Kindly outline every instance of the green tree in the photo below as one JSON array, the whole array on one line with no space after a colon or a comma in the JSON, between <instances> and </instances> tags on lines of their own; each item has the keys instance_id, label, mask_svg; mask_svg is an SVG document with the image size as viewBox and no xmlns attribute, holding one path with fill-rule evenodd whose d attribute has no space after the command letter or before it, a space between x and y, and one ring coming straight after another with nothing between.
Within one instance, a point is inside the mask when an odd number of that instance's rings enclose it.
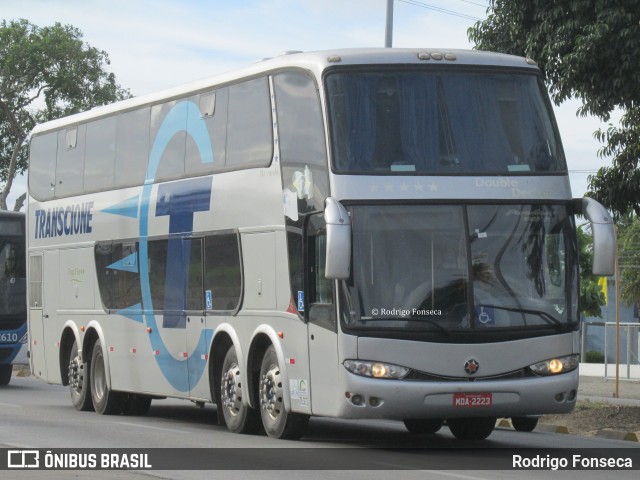
<instances>
[{"instance_id":1,"label":"green tree","mask_svg":"<svg viewBox=\"0 0 640 480\"><path fill-rule=\"evenodd\" d=\"M640 303L640 218L634 217L619 226L618 235L619 269L620 269L620 298L625 305L629 306L635 303Z\"/></svg>"},{"instance_id":2,"label":"green tree","mask_svg":"<svg viewBox=\"0 0 640 480\"><path fill-rule=\"evenodd\" d=\"M594 136L606 145L600 150L600 156L612 156L612 166L599 169L598 173L590 178L590 194L612 210L616 217L631 211L640 216L640 111L640 0L532 0L524 2L517 0L490 0L486 20L476 23L467 33L479 49L497 51L530 57L536 60L542 72L555 104L573 97L583 102L578 114L594 114L604 121L609 121L611 113L617 108L623 113L619 126L609 125L608 129L595 132Z\"/></svg>"},{"instance_id":3,"label":"green tree","mask_svg":"<svg viewBox=\"0 0 640 480\"><path fill-rule=\"evenodd\" d=\"M585 231L585 225L577 227L580 283L579 301L580 311L582 315L594 317L602 317L602 312L601 307L605 305L605 293L602 288L598 283L599 277L593 276L591 271L593 256L593 242L591 234Z\"/></svg>"},{"instance_id":4,"label":"green tree","mask_svg":"<svg viewBox=\"0 0 640 480\"><path fill-rule=\"evenodd\" d=\"M6 201L16 175L24 172L27 167L27 142L29 133L36 124L89 109L93 107L129 97L129 92L117 84L114 74L105 71L109 61L107 53L90 46L82 40L82 32L74 26L57 24L49 27L39 27L22 18L21 20L8 22L4 19L0 24L0 184L2 188L0 195L0 209L7 209ZM21 209L26 193L17 199L14 210Z\"/></svg>"}]
</instances>

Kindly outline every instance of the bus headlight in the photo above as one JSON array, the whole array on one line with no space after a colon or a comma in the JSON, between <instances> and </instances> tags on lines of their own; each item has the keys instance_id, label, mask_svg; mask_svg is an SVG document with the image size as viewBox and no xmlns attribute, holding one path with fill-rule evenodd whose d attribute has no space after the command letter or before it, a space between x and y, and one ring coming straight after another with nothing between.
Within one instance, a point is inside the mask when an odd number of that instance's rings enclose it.
<instances>
[{"instance_id":1,"label":"bus headlight","mask_svg":"<svg viewBox=\"0 0 640 480\"><path fill-rule=\"evenodd\" d=\"M533 372L539 375L551 375L569 372L576 369L579 364L579 355L567 355L569 356L560 357L547 360L534 364L529 367Z\"/></svg>"},{"instance_id":2,"label":"bus headlight","mask_svg":"<svg viewBox=\"0 0 640 480\"><path fill-rule=\"evenodd\" d=\"M410 369L408 368L391 364L379 362L355 360L346 360L344 363L345 368L352 373L363 376L376 378L395 379L402 379L409 373Z\"/></svg>"}]
</instances>

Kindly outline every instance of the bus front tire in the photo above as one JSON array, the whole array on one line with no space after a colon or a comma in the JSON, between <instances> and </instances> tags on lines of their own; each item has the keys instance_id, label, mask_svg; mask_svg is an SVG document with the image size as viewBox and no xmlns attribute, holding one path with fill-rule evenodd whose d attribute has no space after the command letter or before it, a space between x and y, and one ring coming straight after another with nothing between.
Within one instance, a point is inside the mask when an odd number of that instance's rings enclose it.
<instances>
[{"instance_id":1,"label":"bus front tire","mask_svg":"<svg viewBox=\"0 0 640 480\"><path fill-rule=\"evenodd\" d=\"M242 391L244 379L238 364L237 356L234 348L232 345L227 352L223 361L220 388L222 411L228 430L234 433L247 434L259 432L260 427L260 418L257 410L249 406L243 399Z\"/></svg>"},{"instance_id":2,"label":"bus front tire","mask_svg":"<svg viewBox=\"0 0 640 480\"><path fill-rule=\"evenodd\" d=\"M93 410L92 398L90 393L89 376L89 364L86 362L82 362L78 352L77 342L75 340L70 351L68 366L68 381L71 400L75 409L79 411L88 411Z\"/></svg>"},{"instance_id":3,"label":"bus front tire","mask_svg":"<svg viewBox=\"0 0 640 480\"><path fill-rule=\"evenodd\" d=\"M403 421L405 426L410 433L415 434L435 434L440 430L444 423L443 419L405 419Z\"/></svg>"},{"instance_id":4,"label":"bus front tire","mask_svg":"<svg viewBox=\"0 0 640 480\"><path fill-rule=\"evenodd\" d=\"M12 374L13 366L11 365L0 365L0 385L8 385L10 382Z\"/></svg>"},{"instance_id":5,"label":"bus front tire","mask_svg":"<svg viewBox=\"0 0 640 480\"><path fill-rule=\"evenodd\" d=\"M126 398L123 408L123 414L130 416L143 416L147 414L151 406L152 398L148 396L144 395L133 394L129 394Z\"/></svg>"},{"instance_id":6,"label":"bus front tire","mask_svg":"<svg viewBox=\"0 0 640 480\"><path fill-rule=\"evenodd\" d=\"M538 417L512 417L511 420L513 427L516 431L525 432L532 432L536 427L538 423Z\"/></svg>"},{"instance_id":7,"label":"bus front tire","mask_svg":"<svg viewBox=\"0 0 640 480\"><path fill-rule=\"evenodd\" d=\"M283 399L284 393L280 368L274 347L271 345L266 351L261 364L259 386L258 385L261 418L264 428L269 437L284 439L298 439L304 434L309 420L309 416L286 411Z\"/></svg>"},{"instance_id":8,"label":"bus front tire","mask_svg":"<svg viewBox=\"0 0 640 480\"><path fill-rule=\"evenodd\" d=\"M481 440L485 439L493 432L496 421L496 417L482 417L480 418L456 418L447 420L447 425L454 436L460 440Z\"/></svg>"},{"instance_id":9,"label":"bus front tire","mask_svg":"<svg viewBox=\"0 0 640 480\"><path fill-rule=\"evenodd\" d=\"M98 340L94 345L91 358L90 367L90 374L89 378L90 382L92 403L96 412L102 415L117 415L122 413L126 398L125 394L120 392L116 392L108 388L106 378L105 360L102 348Z\"/></svg>"}]
</instances>

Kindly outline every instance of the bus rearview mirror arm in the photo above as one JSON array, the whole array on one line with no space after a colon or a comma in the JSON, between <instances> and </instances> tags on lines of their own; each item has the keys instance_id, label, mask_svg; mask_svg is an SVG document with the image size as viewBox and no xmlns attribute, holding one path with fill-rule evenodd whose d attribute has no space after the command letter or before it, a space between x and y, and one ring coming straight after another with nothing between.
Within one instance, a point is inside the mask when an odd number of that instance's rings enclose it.
<instances>
[{"instance_id":1,"label":"bus rearview mirror arm","mask_svg":"<svg viewBox=\"0 0 640 480\"><path fill-rule=\"evenodd\" d=\"M343 280L350 278L351 252L351 224L349 214L343 205L338 201L332 197L328 197L325 202L325 210L324 214L327 232L325 275L326 279L334 279Z\"/></svg>"},{"instance_id":2,"label":"bus rearview mirror arm","mask_svg":"<svg viewBox=\"0 0 640 480\"><path fill-rule=\"evenodd\" d=\"M616 233L612 218L607 210L597 201L588 197L578 198L573 200L577 213L583 215L590 223L593 239L593 260L592 271L593 275L602 276L610 276L615 275L616 241Z\"/></svg>"}]
</instances>

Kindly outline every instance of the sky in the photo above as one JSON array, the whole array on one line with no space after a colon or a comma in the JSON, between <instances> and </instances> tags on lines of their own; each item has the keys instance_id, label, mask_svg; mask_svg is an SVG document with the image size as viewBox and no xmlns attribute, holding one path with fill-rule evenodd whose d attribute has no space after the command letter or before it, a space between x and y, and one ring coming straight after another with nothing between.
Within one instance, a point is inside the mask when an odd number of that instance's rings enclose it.
<instances>
[{"instance_id":1,"label":"sky","mask_svg":"<svg viewBox=\"0 0 640 480\"><path fill-rule=\"evenodd\" d=\"M51 25L56 22L73 25L81 30L87 43L108 53L111 63L107 68L116 75L117 82L136 96L147 94L228 71L289 50L308 51L358 47L384 47L387 0L0 0L0 19L13 20L24 18L39 26ZM487 0L394 0L393 47L426 48L473 48L467 37L467 29L479 20L486 18ZM567 158L574 197L582 196L587 189L587 176L609 162L596 155L601 146L593 137L593 132L603 124L595 117L576 117L579 101L569 101L554 109ZM14 199L26 190L26 181L21 177L14 185L8 204L12 209Z\"/></svg>"}]
</instances>

